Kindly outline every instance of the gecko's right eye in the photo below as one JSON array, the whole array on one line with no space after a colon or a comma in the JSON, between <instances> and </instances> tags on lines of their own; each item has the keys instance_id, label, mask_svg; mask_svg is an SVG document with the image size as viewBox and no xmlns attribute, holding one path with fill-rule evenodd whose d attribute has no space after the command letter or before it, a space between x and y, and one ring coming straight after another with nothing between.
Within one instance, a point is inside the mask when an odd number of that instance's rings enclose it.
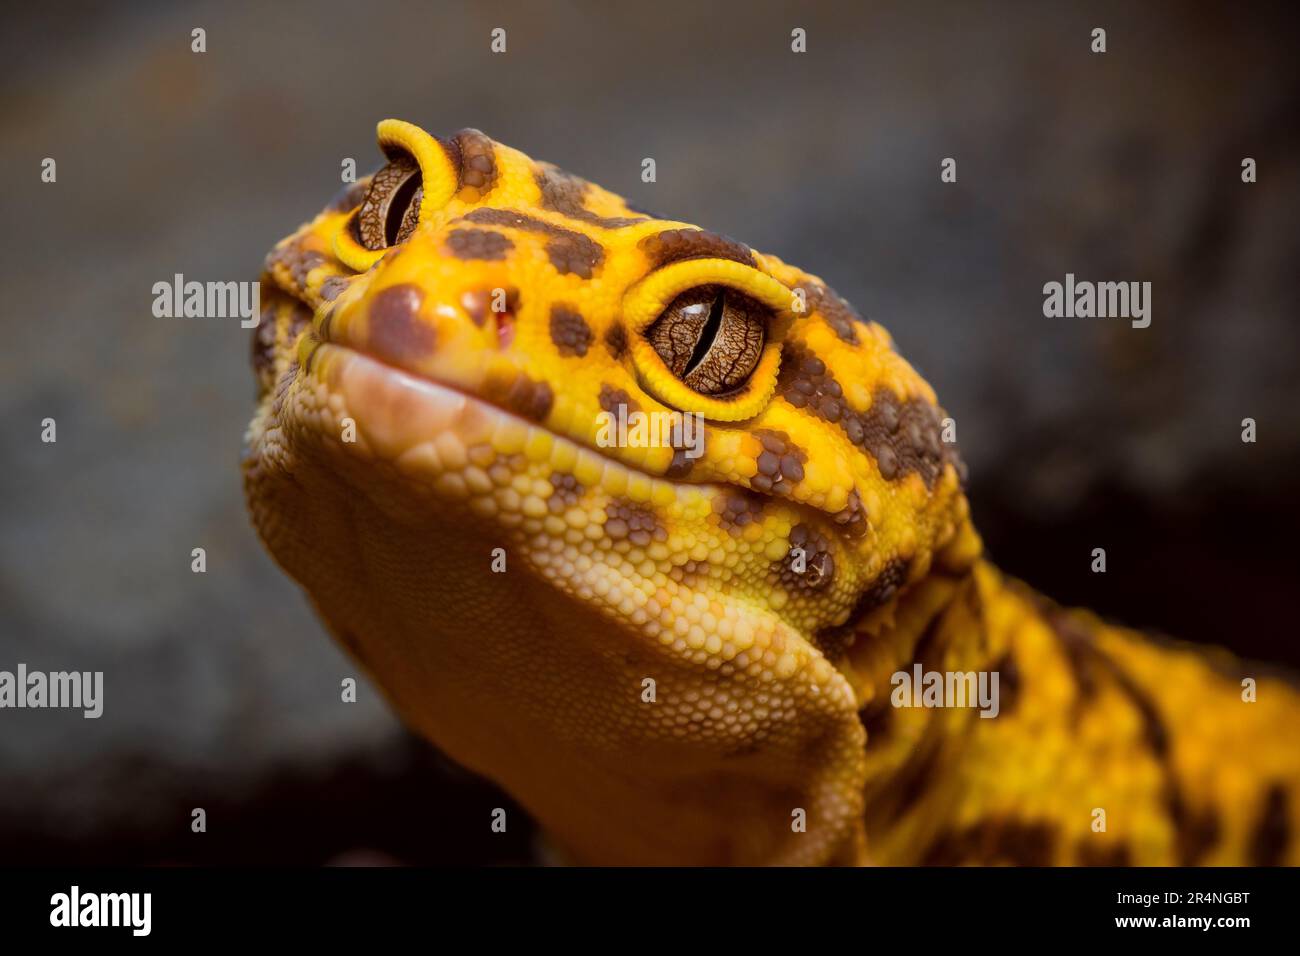
<instances>
[{"instance_id":1,"label":"gecko's right eye","mask_svg":"<svg viewBox=\"0 0 1300 956\"><path fill-rule=\"evenodd\" d=\"M745 384L757 366L765 344L765 329L771 319L771 311L747 296L721 285L705 285L690 289L678 295L645 331L646 337L672 373L691 389L703 395L716 396L734 392Z\"/></svg>"},{"instance_id":2,"label":"gecko's right eye","mask_svg":"<svg viewBox=\"0 0 1300 956\"><path fill-rule=\"evenodd\" d=\"M354 220L357 240L368 250L377 251L401 242L410 236L418 223L423 191L421 169L411 156L402 155L390 162L375 174Z\"/></svg>"}]
</instances>

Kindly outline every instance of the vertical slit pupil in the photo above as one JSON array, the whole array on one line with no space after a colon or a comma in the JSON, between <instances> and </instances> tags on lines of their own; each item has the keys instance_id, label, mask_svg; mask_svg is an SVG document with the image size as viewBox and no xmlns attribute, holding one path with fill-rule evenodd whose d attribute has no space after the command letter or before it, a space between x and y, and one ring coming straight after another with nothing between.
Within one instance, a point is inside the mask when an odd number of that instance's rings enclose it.
<instances>
[{"instance_id":1,"label":"vertical slit pupil","mask_svg":"<svg viewBox=\"0 0 1300 956\"><path fill-rule=\"evenodd\" d=\"M709 316L694 347L691 357L682 373L683 377L694 370L706 356L716 338L720 328L725 305L725 291L719 290L716 294L711 305Z\"/></svg>"},{"instance_id":2,"label":"vertical slit pupil","mask_svg":"<svg viewBox=\"0 0 1300 956\"><path fill-rule=\"evenodd\" d=\"M406 178L394 192L392 199L388 207L385 222L385 245L394 245L401 227L405 214L412 201L416 191L420 187L422 179L421 174L417 172Z\"/></svg>"}]
</instances>

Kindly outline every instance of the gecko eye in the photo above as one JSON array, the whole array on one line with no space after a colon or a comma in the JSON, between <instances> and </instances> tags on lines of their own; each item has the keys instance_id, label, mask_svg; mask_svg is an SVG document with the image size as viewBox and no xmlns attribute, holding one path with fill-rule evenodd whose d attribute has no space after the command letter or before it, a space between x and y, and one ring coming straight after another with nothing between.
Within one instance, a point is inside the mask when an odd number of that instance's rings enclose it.
<instances>
[{"instance_id":1,"label":"gecko eye","mask_svg":"<svg viewBox=\"0 0 1300 956\"><path fill-rule=\"evenodd\" d=\"M404 241L414 230L418 222L423 190L421 171L414 159L408 156L400 156L387 164L373 176L369 189L355 219L356 237L366 249L376 251Z\"/></svg>"},{"instance_id":2,"label":"gecko eye","mask_svg":"<svg viewBox=\"0 0 1300 956\"><path fill-rule=\"evenodd\" d=\"M762 355L770 310L756 301L732 289L717 284L692 288L678 295L645 331L644 335L672 373L695 392L711 396L724 395L741 387L755 370Z\"/></svg>"}]
</instances>

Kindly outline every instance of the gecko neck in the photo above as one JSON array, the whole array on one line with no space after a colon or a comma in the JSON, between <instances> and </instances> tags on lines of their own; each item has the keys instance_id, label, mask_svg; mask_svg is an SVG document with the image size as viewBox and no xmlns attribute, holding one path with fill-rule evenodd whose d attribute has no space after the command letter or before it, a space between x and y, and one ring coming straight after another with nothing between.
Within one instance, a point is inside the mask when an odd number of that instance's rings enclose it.
<instances>
[{"instance_id":1,"label":"gecko neck","mask_svg":"<svg viewBox=\"0 0 1300 956\"><path fill-rule=\"evenodd\" d=\"M1009 652L1009 635L988 612L995 591L1004 586L1000 574L980 557L954 566L939 565L901 597L892 612L892 626L884 626L851 649L851 666L858 678L863 704L859 714L866 732L866 777L864 788L869 853L873 862L898 862L895 847L914 845L905 835L909 821L925 818L917 812L920 799L950 803L960 798L967 744L977 726L996 717L1018 684L1018 674ZM882 843L878 834L892 835Z\"/></svg>"}]
</instances>

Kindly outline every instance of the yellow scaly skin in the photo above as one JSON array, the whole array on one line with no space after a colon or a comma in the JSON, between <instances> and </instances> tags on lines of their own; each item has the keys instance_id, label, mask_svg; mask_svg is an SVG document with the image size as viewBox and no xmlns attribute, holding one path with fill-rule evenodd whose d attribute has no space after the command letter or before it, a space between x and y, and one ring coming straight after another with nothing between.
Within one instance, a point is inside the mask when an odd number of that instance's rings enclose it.
<instances>
[{"instance_id":1,"label":"yellow scaly skin","mask_svg":"<svg viewBox=\"0 0 1300 956\"><path fill-rule=\"evenodd\" d=\"M418 160L424 191L415 230L390 249L367 250L351 225L369 183L362 181L268 255L253 359L261 393L243 461L248 506L264 543L412 728L518 797L573 860L600 864L1041 863L1221 864L1297 862L1300 699L1287 683L1187 647L1160 647L1139 635L1051 605L985 563L932 390L894 350L885 330L860 318L814 276L716 235L633 211L620 198L468 130L442 142L409 124L386 120L378 129L385 153ZM706 283L737 289L771 310L766 349L747 385L728 398L699 396L674 377L641 333L679 292ZM1001 713L890 706L891 674L919 660L928 671L998 670ZM638 410L705 413L705 454L693 461L671 448L600 447L598 415L620 403ZM792 572L792 547L802 548L813 573ZM1257 703L1242 701L1241 679L1258 679Z\"/></svg>"}]
</instances>

